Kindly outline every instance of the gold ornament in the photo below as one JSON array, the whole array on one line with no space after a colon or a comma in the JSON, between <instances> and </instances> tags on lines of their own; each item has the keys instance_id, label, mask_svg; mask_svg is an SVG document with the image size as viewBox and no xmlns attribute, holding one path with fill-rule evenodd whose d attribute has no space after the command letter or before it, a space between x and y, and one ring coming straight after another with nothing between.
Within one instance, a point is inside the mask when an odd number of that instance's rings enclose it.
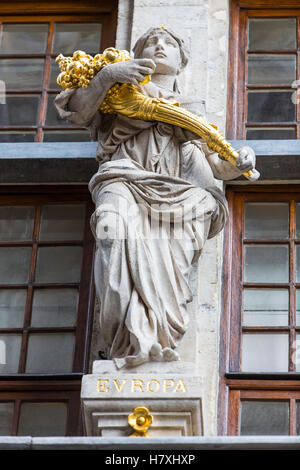
<instances>
[{"instance_id":1,"label":"gold ornament","mask_svg":"<svg viewBox=\"0 0 300 470\"><path fill-rule=\"evenodd\" d=\"M204 119L193 114L181 107L179 103L169 100L147 97L142 92L137 86L125 83L121 84L116 83L108 92L100 107L101 112L111 114L120 114L135 119L150 121L159 121L178 126L193 132L205 141L210 150L215 152L235 166L239 155L238 153L218 130L215 126L210 124ZM119 50L112 48L108 48L104 52L93 57L80 50L74 52L72 57L64 57L61 53L56 59L62 72L58 75L57 82L63 89L68 89L76 87L81 87L86 88L93 77L105 66L112 63L131 60L129 53L125 50ZM248 179L254 181L259 178L259 174L256 170L242 173ZM144 85L149 81L150 77L146 76L144 81L139 84Z\"/></svg>"},{"instance_id":2,"label":"gold ornament","mask_svg":"<svg viewBox=\"0 0 300 470\"><path fill-rule=\"evenodd\" d=\"M135 432L130 436L133 437L146 437L150 435L146 433L149 427L150 427L153 421L153 417L150 413L148 409L145 407L136 407L133 413L128 416L128 421L129 425L133 428Z\"/></svg>"}]
</instances>

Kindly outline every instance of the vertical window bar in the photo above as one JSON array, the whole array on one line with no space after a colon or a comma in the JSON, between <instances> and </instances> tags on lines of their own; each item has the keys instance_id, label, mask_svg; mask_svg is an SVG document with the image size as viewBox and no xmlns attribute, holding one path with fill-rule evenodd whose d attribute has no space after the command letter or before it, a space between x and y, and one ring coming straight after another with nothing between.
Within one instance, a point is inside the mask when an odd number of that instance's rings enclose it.
<instances>
[{"instance_id":1,"label":"vertical window bar","mask_svg":"<svg viewBox=\"0 0 300 470\"><path fill-rule=\"evenodd\" d=\"M25 371L27 353L28 339L28 327L30 327L33 296L33 284L35 277L35 271L37 258L38 246L38 238L40 225L41 207L39 204L36 209L35 222L34 227L32 249L31 261L29 275L28 289L26 307L24 322L24 327L22 339L21 351L19 367L19 373L24 373Z\"/></svg>"},{"instance_id":2,"label":"vertical window bar","mask_svg":"<svg viewBox=\"0 0 300 470\"><path fill-rule=\"evenodd\" d=\"M51 55L53 46L54 26L54 21L51 21L49 24L48 38L47 43L46 53L44 67L44 71L42 87L42 93L41 98L39 115L38 122L38 128L36 138L37 143L43 141L43 127L45 123L47 107L48 95L48 90L50 78L51 64L52 58L51 60Z\"/></svg>"},{"instance_id":3,"label":"vertical window bar","mask_svg":"<svg viewBox=\"0 0 300 470\"><path fill-rule=\"evenodd\" d=\"M17 436L18 431L19 419L20 414L21 400L17 399L16 399L14 403L14 412L13 421L12 432L12 436Z\"/></svg>"},{"instance_id":4,"label":"vertical window bar","mask_svg":"<svg viewBox=\"0 0 300 470\"><path fill-rule=\"evenodd\" d=\"M295 343L296 337L295 327L296 321L296 290L295 286L296 280L296 256L295 233L296 229L295 212L295 201L291 199L289 206L290 206L289 235L290 242L289 243L289 307L289 372L296 372L296 366L293 360L293 347Z\"/></svg>"},{"instance_id":5,"label":"vertical window bar","mask_svg":"<svg viewBox=\"0 0 300 470\"><path fill-rule=\"evenodd\" d=\"M293 436L297 435L296 424L296 400L294 399L290 399L289 404L289 433L292 437Z\"/></svg>"}]
</instances>

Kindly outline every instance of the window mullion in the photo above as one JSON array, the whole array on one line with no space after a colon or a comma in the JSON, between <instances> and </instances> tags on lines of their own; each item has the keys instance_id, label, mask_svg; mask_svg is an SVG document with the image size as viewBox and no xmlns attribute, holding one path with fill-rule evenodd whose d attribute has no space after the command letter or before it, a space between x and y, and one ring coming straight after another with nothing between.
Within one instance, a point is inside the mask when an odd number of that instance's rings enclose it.
<instances>
[{"instance_id":1,"label":"window mullion","mask_svg":"<svg viewBox=\"0 0 300 470\"><path fill-rule=\"evenodd\" d=\"M36 139L37 142L41 142L43 137L43 127L45 123L46 117L47 106L48 96L48 91L50 79L51 63L52 59L51 58L53 44L54 28L54 21L49 22L49 30L47 44L45 62L44 67L44 71L42 87L43 91L42 92L40 107L38 122L38 129Z\"/></svg>"},{"instance_id":2,"label":"window mullion","mask_svg":"<svg viewBox=\"0 0 300 470\"><path fill-rule=\"evenodd\" d=\"M24 373L25 371L27 351L28 341L28 328L30 325L31 319L31 315L33 296L33 285L35 278L35 271L37 258L38 246L38 237L40 224L41 208L40 204L36 209L35 221L34 225L33 238L32 251L30 267L29 274L29 278L27 298L26 305L24 321L24 329L23 333L21 351L19 367L19 373Z\"/></svg>"},{"instance_id":3,"label":"window mullion","mask_svg":"<svg viewBox=\"0 0 300 470\"><path fill-rule=\"evenodd\" d=\"M295 227L295 201L291 199L290 204L289 239L290 239L289 248L289 256L290 260L289 265L289 285L290 283L289 292L290 296L289 303L289 325L290 329L289 340L289 372L295 372L296 368L293 358L295 339L295 325L296 321L295 317L296 313L296 287L295 289L296 281L296 264Z\"/></svg>"}]
</instances>

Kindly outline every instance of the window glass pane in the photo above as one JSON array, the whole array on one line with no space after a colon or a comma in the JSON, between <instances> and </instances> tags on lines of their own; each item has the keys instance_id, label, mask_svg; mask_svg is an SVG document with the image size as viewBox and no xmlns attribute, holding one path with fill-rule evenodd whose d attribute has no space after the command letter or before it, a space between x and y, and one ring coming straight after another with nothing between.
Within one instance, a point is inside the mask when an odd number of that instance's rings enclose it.
<instances>
[{"instance_id":1,"label":"window glass pane","mask_svg":"<svg viewBox=\"0 0 300 470\"><path fill-rule=\"evenodd\" d=\"M278 245L257 245L253 246L244 246L245 255L244 276L245 282L262 283L285 283L289 281L288 264L289 266L288 257L289 251L288 246Z\"/></svg>"},{"instance_id":2,"label":"window glass pane","mask_svg":"<svg viewBox=\"0 0 300 470\"><path fill-rule=\"evenodd\" d=\"M52 327L76 326L76 315L78 295L77 289L39 289L34 292L32 311L31 326L36 327Z\"/></svg>"},{"instance_id":3,"label":"window glass pane","mask_svg":"<svg viewBox=\"0 0 300 470\"><path fill-rule=\"evenodd\" d=\"M49 85L49 89L55 89L61 91L62 89L57 83L57 78L61 71L58 64L54 61L56 60L54 58L51 63L50 80Z\"/></svg>"},{"instance_id":4,"label":"window glass pane","mask_svg":"<svg viewBox=\"0 0 300 470\"><path fill-rule=\"evenodd\" d=\"M298 288L296 291L296 325L299 326L300 326L300 291Z\"/></svg>"},{"instance_id":5,"label":"window glass pane","mask_svg":"<svg viewBox=\"0 0 300 470\"><path fill-rule=\"evenodd\" d=\"M22 336L18 334L0 334L0 374L13 373L17 373L18 371L20 353Z\"/></svg>"},{"instance_id":6,"label":"window glass pane","mask_svg":"<svg viewBox=\"0 0 300 470\"><path fill-rule=\"evenodd\" d=\"M1 402L3 403L0 403L0 435L2 436L6 436L11 435L12 431L13 416L14 410L14 403L5 402Z\"/></svg>"},{"instance_id":7,"label":"window glass pane","mask_svg":"<svg viewBox=\"0 0 300 470\"><path fill-rule=\"evenodd\" d=\"M240 435L289 435L289 402L271 401L241 401L241 426Z\"/></svg>"},{"instance_id":8,"label":"window glass pane","mask_svg":"<svg viewBox=\"0 0 300 470\"><path fill-rule=\"evenodd\" d=\"M296 348L295 352L293 356L293 361L295 361L296 369L297 372L300 372L300 335L298 332L296 335Z\"/></svg>"},{"instance_id":9,"label":"window glass pane","mask_svg":"<svg viewBox=\"0 0 300 470\"><path fill-rule=\"evenodd\" d=\"M300 246L298 246L300 245L296 246L296 261L297 277L297 282L300 282Z\"/></svg>"},{"instance_id":10,"label":"window glass pane","mask_svg":"<svg viewBox=\"0 0 300 470\"><path fill-rule=\"evenodd\" d=\"M287 239L289 236L289 207L288 203L254 203L250 202L245 204L245 237L251 239L258 239L262 238L273 239Z\"/></svg>"},{"instance_id":11,"label":"window glass pane","mask_svg":"<svg viewBox=\"0 0 300 470\"><path fill-rule=\"evenodd\" d=\"M256 18L254 19L249 19L249 50L295 50L297 46L296 39L296 30L297 32L296 18L267 18L261 19Z\"/></svg>"},{"instance_id":12,"label":"window glass pane","mask_svg":"<svg viewBox=\"0 0 300 470\"><path fill-rule=\"evenodd\" d=\"M248 128L246 134L246 140L279 140L284 139L282 140L297 139L296 133L296 129L294 128Z\"/></svg>"},{"instance_id":13,"label":"window glass pane","mask_svg":"<svg viewBox=\"0 0 300 470\"><path fill-rule=\"evenodd\" d=\"M288 91L275 91L272 90L268 91L248 91L248 114L247 121L255 123L264 122L294 122L296 118L296 107L292 100L292 92Z\"/></svg>"},{"instance_id":14,"label":"window glass pane","mask_svg":"<svg viewBox=\"0 0 300 470\"><path fill-rule=\"evenodd\" d=\"M279 290L271 289L244 289L244 313L243 324L247 326L284 326L288 325L289 321L288 317L289 297L288 291L283 289Z\"/></svg>"},{"instance_id":15,"label":"window glass pane","mask_svg":"<svg viewBox=\"0 0 300 470\"><path fill-rule=\"evenodd\" d=\"M57 95L53 94L49 95L48 96L47 106L46 121L46 126L55 126L66 127L71 126L71 124L66 122L65 119L60 118L54 104L54 100Z\"/></svg>"},{"instance_id":16,"label":"window glass pane","mask_svg":"<svg viewBox=\"0 0 300 470\"><path fill-rule=\"evenodd\" d=\"M296 238L300 239L300 203L296 203L295 207L296 225Z\"/></svg>"},{"instance_id":17,"label":"window glass pane","mask_svg":"<svg viewBox=\"0 0 300 470\"><path fill-rule=\"evenodd\" d=\"M46 48L48 32L48 24L5 24L4 22L2 33L0 37L0 54L23 54L44 53Z\"/></svg>"},{"instance_id":18,"label":"window glass pane","mask_svg":"<svg viewBox=\"0 0 300 470\"><path fill-rule=\"evenodd\" d=\"M31 257L31 247L0 247L0 284L20 284L27 283L28 279L29 269Z\"/></svg>"},{"instance_id":19,"label":"window glass pane","mask_svg":"<svg viewBox=\"0 0 300 470\"><path fill-rule=\"evenodd\" d=\"M253 85L261 85L286 84L290 85L296 78L296 55L265 55L261 54L257 55L253 54L248 56L248 84Z\"/></svg>"},{"instance_id":20,"label":"window glass pane","mask_svg":"<svg viewBox=\"0 0 300 470\"><path fill-rule=\"evenodd\" d=\"M300 401L297 401L296 404L297 404L296 419L296 423L297 435L300 435Z\"/></svg>"},{"instance_id":21,"label":"window glass pane","mask_svg":"<svg viewBox=\"0 0 300 470\"><path fill-rule=\"evenodd\" d=\"M58 373L63 372L67 373L72 371L74 343L75 338L73 333L49 333L39 334L29 334L26 366L26 373Z\"/></svg>"},{"instance_id":22,"label":"window glass pane","mask_svg":"<svg viewBox=\"0 0 300 470\"><path fill-rule=\"evenodd\" d=\"M80 277L82 258L82 248L76 246L74 247L65 246L61 247L41 247L38 251L38 255L36 273L36 282L43 283L71 283L80 281Z\"/></svg>"},{"instance_id":23,"label":"window glass pane","mask_svg":"<svg viewBox=\"0 0 300 470\"><path fill-rule=\"evenodd\" d=\"M34 89L41 88L42 86L44 59L37 59L31 58L29 59L0 59L0 80L5 81L6 90L11 89Z\"/></svg>"},{"instance_id":24,"label":"window glass pane","mask_svg":"<svg viewBox=\"0 0 300 470\"><path fill-rule=\"evenodd\" d=\"M0 142L2 143L29 142L34 142L36 133L34 132L11 131L7 132L0 132Z\"/></svg>"},{"instance_id":25,"label":"window glass pane","mask_svg":"<svg viewBox=\"0 0 300 470\"><path fill-rule=\"evenodd\" d=\"M6 95L6 104L0 104L0 126L15 126L36 125L39 107L40 97L36 95Z\"/></svg>"},{"instance_id":26,"label":"window glass pane","mask_svg":"<svg viewBox=\"0 0 300 470\"><path fill-rule=\"evenodd\" d=\"M39 240L82 240L85 220L85 206L82 204L68 204L64 205L48 205L43 207L42 212L40 232Z\"/></svg>"},{"instance_id":27,"label":"window glass pane","mask_svg":"<svg viewBox=\"0 0 300 470\"><path fill-rule=\"evenodd\" d=\"M0 328L23 328L25 310L27 295L27 290L23 289L22 290L14 289L0 289Z\"/></svg>"},{"instance_id":28,"label":"window glass pane","mask_svg":"<svg viewBox=\"0 0 300 470\"><path fill-rule=\"evenodd\" d=\"M48 132L44 132L43 142L81 142L90 141L90 135L88 131L50 131Z\"/></svg>"},{"instance_id":29,"label":"window glass pane","mask_svg":"<svg viewBox=\"0 0 300 470\"><path fill-rule=\"evenodd\" d=\"M67 411L67 404L65 403L46 402L38 403L29 403L23 402L21 405L18 433L19 436L65 436L66 431Z\"/></svg>"},{"instance_id":30,"label":"window glass pane","mask_svg":"<svg viewBox=\"0 0 300 470\"><path fill-rule=\"evenodd\" d=\"M247 334L243 334L242 347L242 372L288 372L288 351L289 343L288 334L279 334L275 333L261 334L253 334L255 333Z\"/></svg>"},{"instance_id":31,"label":"window glass pane","mask_svg":"<svg viewBox=\"0 0 300 470\"><path fill-rule=\"evenodd\" d=\"M82 50L89 54L96 53L100 50L101 30L101 23L57 23L55 27L54 40L54 53L60 53L72 55L75 50Z\"/></svg>"},{"instance_id":32,"label":"window glass pane","mask_svg":"<svg viewBox=\"0 0 300 470\"><path fill-rule=\"evenodd\" d=\"M0 241L32 241L34 222L35 208L31 206L0 206Z\"/></svg>"}]
</instances>

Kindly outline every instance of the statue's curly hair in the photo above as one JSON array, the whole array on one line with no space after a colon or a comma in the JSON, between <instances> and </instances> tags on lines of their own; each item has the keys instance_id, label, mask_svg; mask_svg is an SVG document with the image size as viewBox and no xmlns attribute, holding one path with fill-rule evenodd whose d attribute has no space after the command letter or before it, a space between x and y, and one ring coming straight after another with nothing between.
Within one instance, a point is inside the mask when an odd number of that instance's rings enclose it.
<instances>
[{"instance_id":1,"label":"statue's curly hair","mask_svg":"<svg viewBox=\"0 0 300 470\"><path fill-rule=\"evenodd\" d=\"M153 27L147 30L136 42L133 48L134 58L141 58L144 47L146 42L150 37L158 32L168 34L177 42L180 50L181 58L181 69L185 68L188 62L189 56L189 52L185 44L183 39L178 36L169 28L164 26L158 27Z\"/></svg>"}]
</instances>

